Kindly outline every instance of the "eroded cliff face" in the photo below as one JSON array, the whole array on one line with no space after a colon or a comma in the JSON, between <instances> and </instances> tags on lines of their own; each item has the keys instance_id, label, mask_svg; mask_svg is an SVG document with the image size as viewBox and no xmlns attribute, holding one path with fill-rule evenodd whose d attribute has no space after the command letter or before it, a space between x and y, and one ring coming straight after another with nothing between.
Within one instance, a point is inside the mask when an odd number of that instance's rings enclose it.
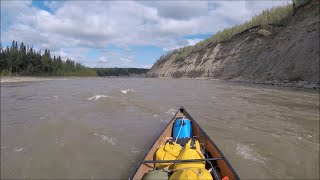
<instances>
[{"instance_id":1,"label":"eroded cliff face","mask_svg":"<svg viewBox=\"0 0 320 180\"><path fill-rule=\"evenodd\" d=\"M256 28L248 30L236 35L229 40L215 45L209 44L197 52L193 52L186 59L179 59L176 54L169 57L154 64L147 75L150 77L197 78L195 77L210 78L227 79L244 81L267 82L302 82L306 84L314 84L319 85L319 1L315 0L305 7L298 9L296 15L289 18L283 26L275 26L271 27L267 30Z\"/></svg>"}]
</instances>

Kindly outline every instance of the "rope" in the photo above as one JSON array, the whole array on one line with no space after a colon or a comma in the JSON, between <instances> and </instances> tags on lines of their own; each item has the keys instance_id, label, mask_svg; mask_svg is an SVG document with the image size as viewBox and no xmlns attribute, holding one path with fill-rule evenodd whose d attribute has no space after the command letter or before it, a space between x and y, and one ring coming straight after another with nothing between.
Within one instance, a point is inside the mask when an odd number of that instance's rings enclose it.
<instances>
[{"instance_id":1,"label":"rope","mask_svg":"<svg viewBox=\"0 0 320 180\"><path fill-rule=\"evenodd\" d=\"M201 177L204 177L199 173L195 172L194 169L189 169L192 171L196 174Z\"/></svg>"},{"instance_id":2,"label":"rope","mask_svg":"<svg viewBox=\"0 0 320 180\"><path fill-rule=\"evenodd\" d=\"M183 124L184 123L180 123L180 126L178 134L176 138L175 143L176 143L181 131ZM183 120L185 119L183 115ZM182 122L183 122L184 121L182 121Z\"/></svg>"},{"instance_id":3,"label":"rope","mask_svg":"<svg viewBox=\"0 0 320 180\"><path fill-rule=\"evenodd\" d=\"M175 143L176 143L181 131L183 125L181 123L180 126L178 134L176 138Z\"/></svg>"}]
</instances>

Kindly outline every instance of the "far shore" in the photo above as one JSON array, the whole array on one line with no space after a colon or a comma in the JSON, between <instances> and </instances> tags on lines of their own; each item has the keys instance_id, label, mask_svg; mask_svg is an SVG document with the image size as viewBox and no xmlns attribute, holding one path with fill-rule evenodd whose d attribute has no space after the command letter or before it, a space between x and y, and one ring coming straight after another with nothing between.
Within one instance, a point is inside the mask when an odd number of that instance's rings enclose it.
<instances>
[{"instance_id":1,"label":"far shore","mask_svg":"<svg viewBox=\"0 0 320 180\"><path fill-rule=\"evenodd\" d=\"M110 76L106 77L92 76L1 76L1 83L21 82L26 82L39 81L58 80L67 80L83 78L90 78L94 77L99 78L144 78L144 76Z\"/></svg>"},{"instance_id":2,"label":"far shore","mask_svg":"<svg viewBox=\"0 0 320 180\"><path fill-rule=\"evenodd\" d=\"M14 82L20 82L35 81L39 81L56 80L64 80L73 79L76 77L56 77L58 76L52 77L44 77L28 76L1 76L1 83Z\"/></svg>"}]
</instances>

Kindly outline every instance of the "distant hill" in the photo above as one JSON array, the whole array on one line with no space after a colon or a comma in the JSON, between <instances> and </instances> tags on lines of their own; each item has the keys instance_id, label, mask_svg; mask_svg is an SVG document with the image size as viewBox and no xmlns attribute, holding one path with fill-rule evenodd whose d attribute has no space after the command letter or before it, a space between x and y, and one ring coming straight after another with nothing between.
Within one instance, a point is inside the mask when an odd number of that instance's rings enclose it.
<instances>
[{"instance_id":1,"label":"distant hill","mask_svg":"<svg viewBox=\"0 0 320 180\"><path fill-rule=\"evenodd\" d=\"M112 76L131 76L138 77L145 76L149 69L141 68L91 68L96 71L97 75L101 77Z\"/></svg>"}]
</instances>

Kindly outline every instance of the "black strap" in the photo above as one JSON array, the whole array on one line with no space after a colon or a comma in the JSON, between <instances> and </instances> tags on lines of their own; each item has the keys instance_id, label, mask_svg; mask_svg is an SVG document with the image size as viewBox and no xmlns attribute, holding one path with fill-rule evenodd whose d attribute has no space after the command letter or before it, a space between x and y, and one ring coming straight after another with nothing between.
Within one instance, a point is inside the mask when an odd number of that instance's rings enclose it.
<instances>
[{"instance_id":1,"label":"black strap","mask_svg":"<svg viewBox=\"0 0 320 180\"><path fill-rule=\"evenodd\" d=\"M183 119L181 122L180 120L180 126L183 126L187 124L185 123Z\"/></svg>"},{"instance_id":2,"label":"black strap","mask_svg":"<svg viewBox=\"0 0 320 180\"><path fill-rule=\"evenodd\" d=\"M145 160L141 163L176 163L191 162L196 162L207 161L220 160L224 160L220 157L216 157L218 158L212 158L198 159L194 159L178 160Z\"/></svg>"},{"instance_id":3,"label":"black strap","mask_svg":"<svg viewBox=\"0 0 320 180\"><path fill-rule=\"evenodd\" d=\"M169 139L167 142L170 144L174 144L173 141L174 140Z\"/></svg>"},{"instance_id":4,"label":"black strap","mask_svg":"<svg viewBox=\"0 0 320 180\"><path fill-rule=\"evenodd\" d=\"M196 149L195 138L191 138L190 148L192 149Z\"/></svg>"}]
</instances>

